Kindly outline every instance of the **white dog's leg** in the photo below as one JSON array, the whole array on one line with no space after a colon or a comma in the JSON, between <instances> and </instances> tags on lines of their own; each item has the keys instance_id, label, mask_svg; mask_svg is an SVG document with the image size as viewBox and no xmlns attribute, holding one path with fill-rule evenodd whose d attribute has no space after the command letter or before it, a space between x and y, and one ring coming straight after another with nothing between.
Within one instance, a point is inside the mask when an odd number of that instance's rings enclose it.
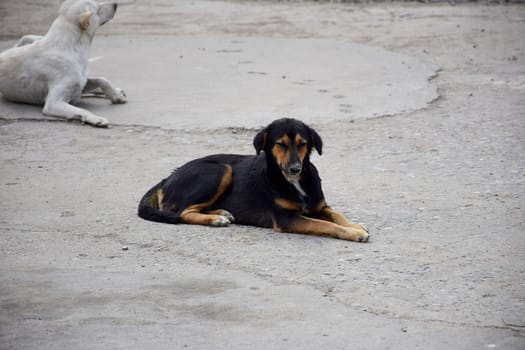
<instances>
[{"instance_id":1,"label":"white dog's leg","mask_svg":"<svg viewBox=\"0 0 525 350\"><path fill-rule=\"evenodd\" d=\"M43 36L35 35L25 35L16 43L15 47L18 47L30 44L43 38Z\"/></svg>"},{"instance_id":2,"label":"white dog's leg","mask_svg":"<svg viewBox=\"0 0 525 350\"><path fill-rule=\"evenodd\" d=\"M87 93L92 92L97 89L101 89L107 98L110 99L112 103L117 104L122 104L127 102L126 95L123 90L118 88L114 88L107 79L103 78L88 78L87 82L82 92Z\"/></svg>"},{"instance_id":3,"label":"white dog's leg","mask_svg":"<svg viewBox=\"0 0 525 350\"><path fill-rule=\"evenodd\" d=\"M86 123L99 127L108 127L108 120L102 117L100 117L88 111L78 107L73 106L66 102L62 101L52 101L46 100L46 102L43 109L43 113L50 116L64 118L68 120L79 120Z\"/></svg>"}]
</instances>

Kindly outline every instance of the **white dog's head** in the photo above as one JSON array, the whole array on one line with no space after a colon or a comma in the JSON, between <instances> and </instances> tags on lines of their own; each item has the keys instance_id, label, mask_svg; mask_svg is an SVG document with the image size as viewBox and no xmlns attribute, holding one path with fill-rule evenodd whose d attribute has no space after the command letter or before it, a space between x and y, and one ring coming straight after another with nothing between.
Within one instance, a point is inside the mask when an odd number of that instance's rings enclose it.
<instances>
[{"instance_id":1,"label":"white dog's head","mask_svg":"<svg viewBox=\"0 0 525 350\"><path fill-rule=\"evenodd\" d=\"M93 36L97 28L106 23L114 17L117 7L117 3L112 1L108 2L100 2L93 0L66 0L61 4L59 11L59 16L64 18L71 23L78 25L81 30L85 32L90 36Z\"/></svg>"}]
</instances>

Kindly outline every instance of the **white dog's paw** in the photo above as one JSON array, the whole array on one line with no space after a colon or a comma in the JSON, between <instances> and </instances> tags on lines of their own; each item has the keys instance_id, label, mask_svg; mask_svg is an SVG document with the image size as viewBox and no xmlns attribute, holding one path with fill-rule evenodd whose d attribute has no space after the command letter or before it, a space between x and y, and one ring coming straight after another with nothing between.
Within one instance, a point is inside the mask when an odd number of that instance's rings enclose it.
<instances>
[{"instance_id":1,"label":"white dog's paw","mask_svg":"<svg viewBox=\"0 0 525 350\"><path fill-rule=\"evenodd\" d=\"M108 121L107 119L102 117L92 115L90 116L86 116L86 117L82 119L82 122L89 124L96 127L100 127L104 128L108 127L109 122Z\"/></svg>"},{"instance_id":2,"label":"white dog's paw","mask_svg":"<svg viewBox=\"0 0 525 350\"><path fill-rule=\"evenodd\" d=\"M127 98L125 93L124 90L123 90L119 88L114 88L114 90L110 96L108 96L113 104L123 104L127 102Z\"/></svg>"}]
</instances>

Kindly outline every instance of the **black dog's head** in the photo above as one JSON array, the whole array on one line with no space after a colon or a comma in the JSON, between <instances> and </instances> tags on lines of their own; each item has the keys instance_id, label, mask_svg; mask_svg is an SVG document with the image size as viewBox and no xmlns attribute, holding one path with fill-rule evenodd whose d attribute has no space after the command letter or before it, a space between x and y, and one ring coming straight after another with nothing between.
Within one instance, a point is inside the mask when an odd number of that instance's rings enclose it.
<instances>
[{"instance_id":1,"label":"black dog's head","mask_svg":"<svg viewBox=\"0 0 525 350\"><path fill-rule=\"evenodd\" d=\"M268 157L271 156L281 171L286 180L290 182L295 182L299 179L303 169L303 165L309 158L312 148L315 148L320 155L322 154L322 142L321 138L317 132L299 120L288 118L283 118L274 121L256 135L253 141L257 154L263 149Z\"/></svg>"}]
</instances>

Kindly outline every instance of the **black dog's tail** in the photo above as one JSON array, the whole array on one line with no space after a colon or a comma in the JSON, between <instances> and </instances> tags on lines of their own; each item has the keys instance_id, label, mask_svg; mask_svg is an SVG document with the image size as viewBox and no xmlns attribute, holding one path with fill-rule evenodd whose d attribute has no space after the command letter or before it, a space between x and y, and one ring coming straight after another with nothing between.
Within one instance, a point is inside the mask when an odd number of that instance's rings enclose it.
<instances>
[{"instance_id":1,"label":"black dog's tail","mask_svg":"<svg viewBox=\"0 0 525 350\"><path fill-rule=\"evenodd\" d=\"M157 222L173 224L177 224L181 223L180 215L174 211L168 210L162 210L162 202L163 196L162 187L164 180L162 182L156 185L152 188L144 195L139 204L138 211L138 216L144 219Z\"/></svg>"}]
</instances>

